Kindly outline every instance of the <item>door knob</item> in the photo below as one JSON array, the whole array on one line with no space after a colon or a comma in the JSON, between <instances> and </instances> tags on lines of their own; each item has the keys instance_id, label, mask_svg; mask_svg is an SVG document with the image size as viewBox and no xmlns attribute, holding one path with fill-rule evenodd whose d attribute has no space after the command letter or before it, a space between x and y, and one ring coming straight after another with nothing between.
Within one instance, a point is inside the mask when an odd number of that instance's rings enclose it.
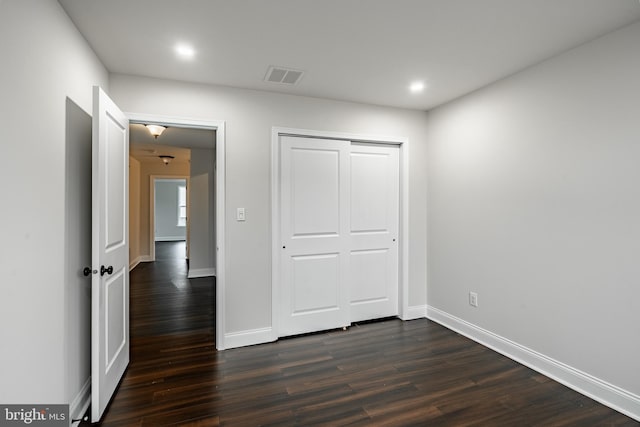
<instances>
[{"instance_id":1,"label":"door knob","mask_svg":"<svg viewBox=\"0 0 640 427\"><path fill-rule=\"evenodd\" d=\"M103 276L104 276L105 273L108 273L110 276L113 272L113 268L112 266L106 267L103 265L102 264L100 271L100 275Z\"/></svg>"},{"instance_id":2,"label":"door knob","mask_svg":"<svg viewBox=\"0 0 640 427\"><path fill-rule=\"evenodd\" d=\"M97 270L93 270L89 267L85 267L83 270L83 274L85 277L91 275L92 273L95 274L97 273Z\"/></svg>"}]
</instances>

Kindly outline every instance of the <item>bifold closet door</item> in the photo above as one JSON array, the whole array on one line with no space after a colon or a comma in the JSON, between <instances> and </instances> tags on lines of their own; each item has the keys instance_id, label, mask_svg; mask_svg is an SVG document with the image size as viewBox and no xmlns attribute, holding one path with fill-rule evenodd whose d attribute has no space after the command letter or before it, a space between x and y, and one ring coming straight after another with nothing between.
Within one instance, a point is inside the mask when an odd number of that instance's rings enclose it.
<instances>
[{"instance_id":1,"label":"bifold closet door","mask_svg":"<svg viewBox=\"0 0 640 427\"><path fill-rule=\"evenodd\" d=\"M342 327L350 324L349 307L349 260L350 254L349 239L349 162L350 142L344 141L282 136L280 140L281 240L281 270L279 335L284 336Z\"/></svg>"},{"instance_id":2,"label":"bifold closet door","mask_svg":"<svg viewBox=\"0 0 640 427\"><path fill-rule=\"evenodd\" d=\"M352 144L350 151L350 275L350 322L393 316L398 315L398 246L399 218L399 147L394 145L374 144Z\"/></svg>"}]
</instances>

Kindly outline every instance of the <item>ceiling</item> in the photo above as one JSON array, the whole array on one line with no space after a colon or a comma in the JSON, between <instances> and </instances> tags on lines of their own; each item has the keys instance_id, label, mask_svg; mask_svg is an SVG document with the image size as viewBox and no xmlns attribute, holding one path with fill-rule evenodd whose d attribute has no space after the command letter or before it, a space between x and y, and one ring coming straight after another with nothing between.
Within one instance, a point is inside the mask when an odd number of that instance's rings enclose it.
<instances>
[{"instance_id":1,"label":"ceiling","mask_svg":"<svg viewBox=\"0 0 640 427\"><path fill-rule=\"evenodd\" d=\"M110 72L230 86L415 109L426 110L484 86L552 56L640 19L640 2L636 0L267 0L58 0ZM291 86L263 81L268 68L273 65L297 69L305 72L298 84ZM191 61L177 58L174 51L176 43L189 43L196 52ZM427 87L421 94L411 94L407 87L415 80L423 81Z\"/></svg>"},{"instance_id":2,"label":"ceiling","mask_svg":"<svg viewBox=\"0 0 640 427\"><path fill-rule=\"evenodd\" d=\"M211 130L173 127L168 127L156 140L150 133L143 124L133 123L130 126L130 155L138 160L142 162L161 162L159 155L165 155L174 156L174 161L190 161L191 153L191 148L209 149L213 149L215 145L215 131Z\"/></svg>"}]
</instances>

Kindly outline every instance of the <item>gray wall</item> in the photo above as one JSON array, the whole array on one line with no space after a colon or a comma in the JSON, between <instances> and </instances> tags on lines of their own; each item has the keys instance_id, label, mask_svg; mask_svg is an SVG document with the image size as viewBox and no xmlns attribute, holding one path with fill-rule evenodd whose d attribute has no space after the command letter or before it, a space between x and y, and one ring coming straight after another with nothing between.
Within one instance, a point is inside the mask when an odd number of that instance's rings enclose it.
<instances>
[{"instance_id":1,"label":"gray wall","mask_svg":"<svg viewBox=\"0 0 640 427\"><path fill-rule=\"evenodd\" d=\"M640 77L640 56L638 52L640 22L582 46L428 113L428 188L428 297L429 305L639 396L640 370L637 363L640 352L640 186ZM468 306L468 291L479 293L479 308Z\"/></svg>"},{"instance_id":2,"label":"gray wall","mask_svg":"<svg viewBox=\"0 0 640 427\"><path fill-rule=\"evenodd\" d=\"M186 188L186 179L175 180L155 179L155 208L154 212L155 216L155 241L178 241L186 239L186 226L178 226L178 187L182 186Z\"/></svg>"},{"instance_id":3,"label":"gray wall","mask_svg":"<svg viewBox=\"0 0 640 427\"><path fill-rule=\"evenodd\" d=\"M403 136L410 139L410 204L409 306L426 306L426 146L425 142L426 118L422 112L247 90L120 75L110 75L111 93L116 103L125 111L130 112L226 121L226 246L225 323L226 333L254 330L271 327L271 198L270 179L271 131L273 126L279 126L328 131ZM236 207L246 207L247 221L235 222Z\"/></svg>"},{"instance_id":4,"label":"gray wall","mask_svg":"<svg viewBox=\"0 0 640 427\"><path fill-rule=\"evenodd\" d=\"M8 244L0 246L0 325L0 379L0 403L68 403L74 401L87 381L87 325L91 324L87 308L87 280L81 274L90 240L87 230L87 217L91 204L86 198L87 167L85 162L87 153L87 117L92 109L92 85L108 86L107 72L56 1L6 0L0 3L0 53L2 60L0 71L0 139L7 160L0 169L2 193L17 209L3 211L0 233ZM70 153L77 148L82 151Z\"/></svg>"},{"instance_id":5,"label":"gray wall","mask_svg":"<svg viewBox=\"0 0 640 427\"><path fill-rule=\"evenodd\" d=\"M214 171L214 149L191 149L189 200L190 206L189 213L190 217L189 224L189 277L199 277L215 275L215 198Z\"/></svg>"}]
</instances>

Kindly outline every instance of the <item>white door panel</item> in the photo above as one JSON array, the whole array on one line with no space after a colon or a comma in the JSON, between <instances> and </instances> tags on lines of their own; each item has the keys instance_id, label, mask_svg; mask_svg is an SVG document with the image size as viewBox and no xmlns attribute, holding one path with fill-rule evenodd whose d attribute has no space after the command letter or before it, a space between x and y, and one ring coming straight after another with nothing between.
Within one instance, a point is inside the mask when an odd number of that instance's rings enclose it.
<instances>
[{"instance_id":1,"label":"white door panel","mask_svg":"<svg viewBox=\"0 0 640 427\"><path fill-rule=\"evenodd\" d=\"M282 280L279 335L285 336L345 326L349 324L348 305L348 273L349 241L348 215L344 207L348 201L348 164L349 142L283 136L281 140L281 236L282 244L281 263Z\"/></svg>"},{"instance_id":2,"label":"white door panel","mask_svg":"<svg viewBox=\"0 0 640 427\"><path fill-rule=\"evenodd\" d=\"M386 280L388 276L388 250L385 249L381 250L373 250L351 251L351 266L353 273L351 276L351 304L367 303L387 299L387 289Z\"/></svg>"},{"instance_id":3,"label":"white door panel","mask_svg":"<svg viewBox=\"0 0 640 427\"><path fill-rule=\"evenodd\" d=\"M124 310L126 303L126 284L124 272L122 270L109 277L105 282L105 329L106 368L107 373L117 359L123 348L127 344L126 340L127 334Z\"/></svg>"},{"instance_id":4,"label":"white door panel","mask_svg":"<svg viewBox=\"0 0 640 427\"><path fill-rule=\"evenodd\" d=\"M362 152L362 146L355 145L352 147L351 160L351 233L365 233L388 232L389 223L387 202L389 201L389 186L386 181L389 176L390 164L387 153L376 153Z\"/></svg>"},{"instance_id":5,"label":"white door panel","mask_svg":"<svg viewBox=\"0 0 640 427\"><path fill-rule=\"evenodd\" d=\"M292 262L292 312L293 316L305 315L314 312L334 311L340 309L338 300L340 280L339 269L340 253L333 254L292 256Z\"/></svg>"},{"instance_id":6,"label":"white door panel","mask_svg":"<svg viewBox=\"0 0 640 427\"><path fill-rule=\"evenodd\" d=\"M350 183L351 187L350 214L351 249L350 266L351 281L350 294L350 321L358 321L398 315L398 240L399 202L399 148L395 146L375 144L367 145L352 144L351 148Z\"/></svg>"},{"instance_id":7,"label":"white door panel","mask_svg":"<svg viewBox=\"0 0 640 427\"><path fill-rule=\"evenodd\" d=\"M334 150L291 147L290 152L291 207L292 223L292 234L294 238L298 237L337 236L340 231L340 150Z\"/></svg>"},{"instance_id":8,"label":"white door panel","mask_svg":"<svg viewBox=\"0 0 640 427\"><path fill-rule=\"evenodd\" d=\"M106 115L106 144L103 175L105 188L104 192L105 202L104 207L109 210L109 214L105 216L106 223L105 238L105 246L108 253L127 243L124 234L125 229L126 213L124 206L125 202L122 197L123 192L127 190L125 186L125 173L128 168L128 148L122 141L127 137L128 127L128 120L124 129L122 127L123 123L119 122L117 118L107 110ZM126 164L121 159L127 159Z\"/></svg>"},{"instance_id":9,"label":"white door panel","mask_svg":"<svg viewBox=\"0 0 640 427\"><path fill-rule=\"evenodd\" d=\"M92 277L92 422L99 422L129 362L129 282L128 259L129 246L128 239L128 151L129 123L125 116L100 88L94 87L92 166L92 268L97 271Z\"/></svg>"}]
</instances>

